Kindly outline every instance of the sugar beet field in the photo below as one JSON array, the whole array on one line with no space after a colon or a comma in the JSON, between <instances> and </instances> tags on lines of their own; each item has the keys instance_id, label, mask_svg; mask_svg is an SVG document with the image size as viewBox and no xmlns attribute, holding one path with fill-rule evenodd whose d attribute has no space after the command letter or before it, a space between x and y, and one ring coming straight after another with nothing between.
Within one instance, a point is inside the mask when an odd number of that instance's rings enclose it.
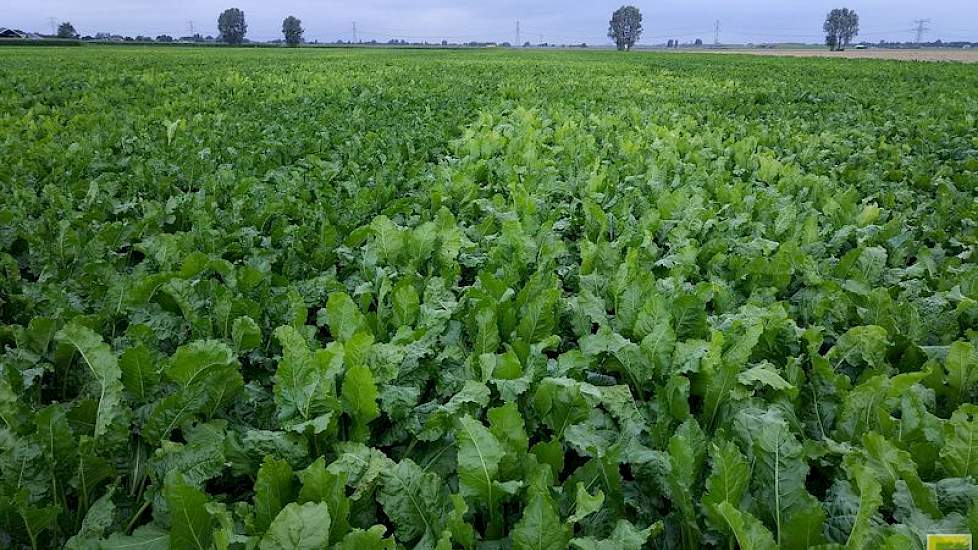
<instances>
[{"instance_id":1,"label":"sugar beet field","mask_svg":"<svg viewBox=\"0 0 978 550\"><path fill-rule=\"evenodd\" d=\"M978 69L962 64L601 52L85 48L6 48L0 59L0 547L94 549L584 550L599 549L923 549L927 533L978 533Z\"/></svg>"}]
</instances>

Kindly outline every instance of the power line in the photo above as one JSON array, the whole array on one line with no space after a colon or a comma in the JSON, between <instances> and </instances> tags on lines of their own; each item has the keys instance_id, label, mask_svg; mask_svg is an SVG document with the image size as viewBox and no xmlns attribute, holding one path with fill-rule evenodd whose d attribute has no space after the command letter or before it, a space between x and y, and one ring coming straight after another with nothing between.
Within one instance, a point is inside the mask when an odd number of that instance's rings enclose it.
<instances>
[{"instance_id":1,"label":"power line","mask_svg":"<svg viewBox=\"0 0 978 550\"><path fill-rule=\"evenodd\" d=\"M914 21L915 25L915 43L920 44L922 41L924 34L930 30L926 25L932 21L929 19L919 19Z\"/></svg>"}]
</instances>

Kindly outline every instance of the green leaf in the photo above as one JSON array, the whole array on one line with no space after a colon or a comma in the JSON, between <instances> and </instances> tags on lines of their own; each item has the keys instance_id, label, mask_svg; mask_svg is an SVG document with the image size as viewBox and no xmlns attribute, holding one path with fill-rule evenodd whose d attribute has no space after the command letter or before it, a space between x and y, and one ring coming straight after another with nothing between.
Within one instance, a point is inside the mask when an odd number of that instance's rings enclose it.
<instances>
[{"instance_id":1,"label":"green leaf","mask_svg":"<svg viewBox=\"0 0 978 550\"><path fill-rule=\"evenodd\" d=\"M809 470L806 460L805 450L791 431L788 424L777 409L771 408L765 411L754 409L743 409L735 419L735 430L754 465L752 484L759 512L766 521L775 526L775 535L780 544L795 514L806 514L810 508L818 505L813 496L808 493L805 484Z\"/></svg>"},{"instance_id":2,"label":"green leaf","mask_svg":"<svg viewBox=\"0 0 978 550\"><path fill-rule=\"evenodd\" d=\"M846 542L846 549L859 550L866 547L873 540L872 527L870 520L882 504L881 487L869 470L861 468L856 468L855 479L860 492L858 513L854 521L853 527Z\"/></svg>"},{"instance_id":3,"label":"green leaf","mask_svg":"<svg viewBox=\"0 0 978 550\"><path fill-rule=\"evenodd\" d=\"M225 344L216 340L208 340L206 341L195 341L178 348L165 368L164 372L168 379L178 383L184 388L192 387L200 383L213 372L220 371L236 370L238 365L233 351Z\"/></svg>"},{"instance_id":4,"label":"green leaf","mask_svg":"<svg viewBox=\"0 0 978 550\"><path fill-rule=\"evenodd\" d=\"M538 493L531 496L529 502L524 509L521 519L515 525L511 533L513 550L565 550L568 546L571 536L571 529L562 522L553 505L550 498L543 494Z\"/></svg>"},{"instance_id":5,"label":"green leaf","mask_svg":"<svg viewBox=\"0 0 978 550\"><path fill-rule=\"evenodd\" d=\"M642 336L640 348L655 372L666 373L669 369L676 344L676 338L668 317L659 317L649 329L648 334Z\"/></svg>"},{"instance_id":6,"label":"green leaf","mask_svg":"<svg viewBox=\"0 0 978 550\"><path fill-rule=\"evenodd\" d=\"M125 350L119 361L121 371L121 379L127 391L134 397L137 402L146 403L152 396L160 382L160 374L157 369L156 361L148 348L141 344Z\"/></svg>"},{"instance_id":7,"label":"green leaf","mask_svg":"<svg viewBox=\"0 0 978 550\"><path fill-rule=\"evenodd\" d=\"M582 482L578 482L576 486L576 506L574 514L568 518L568 522L575 523L600 509L604 502L604 495L602 491L598 490L594 496L590 495Z\"/></svg>"},{"instance_id":8,"label":"green leaf","mask_svg":"<svg viewBox=\"0 0 978 550\"><path fill-rule=\"evenodd\" d=\"M866 366L870 368L880 368L885 362L885 354L890 344L887 332L884 328L874 325L852 327L838 339L835 345L829 352L826 357L837 369L843 364L847 363L858 366Z\"/></svg>"},{"instance_id":9,"label":"green leaf","mask_svg":"<svg viewBox=\"0 0 978 550\"><path fill-rule=\"evenodd\" d=\"M404 232L398 227L385 215L379 215L371 222L370 228L374 236L374 244L378 254L381 259L391 263L396 263L399 254L404 246Z\"/></svg>"},{"instance_id":10,"label":"green leaf","mask_svg":"<svg viewBox=\"0 0 978 550\"><path fill-rule=\"evenodd\" d=\"M377 500L383 507L385 513L394 523L398 540L405 543L414 541L424 536L433 536L441 531L441 526L447 507L447 495L445 482L436 474L425 471L409 459L404 459L394 467L386 470L382 473L383 485L377 496Z\"/></svg>"},{"instance_id":11,"label":"green leaf","mask_svg":"<svg viewBox=\"0 0 978 550\"><path fill-rule=\"evenodd\" d=\"M115 490L113 486L102 496L92 504L85 516L77 533L69 539L65 545L65 550L80 550L86 548L97 548L96 541L112 526L115 512L115 505L112 500Z\"/></svg>"},{"instance_id":12,"label":"green leaf","mask_svg":"<svg viewBox=\"0 0 978 550\"><path fill-rule=\"evenodd\" d=\"M377 401L378 391L373 379L373 375L368 367L359 364L347 370L342 384L342 399L344 411L355 421L355 432L351 439L363 441L367 439L369 435L367 424L378 417L380 413Z\"/></svg>"},{"instance_id":13,"label":"green leaf","mask_svg":"<svg viewBox=\"0 0 978 550\"><path fill-rule=\"evenodd\" d=\"M330 372L340 369L343 356L336 346L313 352L300 332L291 326L281 326L274 331L275 338L279 341L283 351L283 356L278 365L275 376L274 395L280 421L307 421L322 415L330 409L331 405L330 395L334 393L334 383Z\"/></svg>"},{"instance_id":14,"label":"green leaf","mask_svg":"<svg viewBox=\"0 0 978 550\"><path fill-rule=\"evenodd\" d=\"M562 436L567 427L588 418L591 408L580 391L580 383L566 378L545 378L538 386L533 398L533 404L538 416L558 437Z\"/></svg>"},{"instance_id":15,"label":"green leaf","mask_svg":"<svg viewBox=\"0 0 978 550\"><path fill-rule=\"evenodd\" d=\"M938 518L943 515L938 507L936 495L923 482L917 471L917 465L913 460L910 453L902 450L879 434L871 432L864 435L863 440L861 471L864 470L875 476L876 481L881 484L884 494L888 497L892 496L898 480L902 480L906 485L915 505L921 510L933 517ZM845 465L855 464L857 453L852 453L845 458Z\"/></svg>"},{"instance_id":16,"label":"green leaf","mask_svg":"<svg viewBox=\"0 0 978 550\"><path fill-rule=\"evenodd\" d=\"M446 529L451 533L452 539L462 546L467 550L471 550L475 548L476 540L476 535L475 530L472 525L465 520L465 515L468 511L468 507L465 502L463 496L453 493L450 497L452 507L448 514L446 521Z\"/></svg>"},{"instance_id":17,"label":"green leaf","mask_svg":"<svg viewBox=\"0 0 978 550\"><path fill-rule=\"evenodd\" d=\"M266 458L258 472L254 488L255 513L252 528L253 534L261 534L266 532L273 521L286 504L296 499L296 493L292 469L287 461L270 458Z\"/></svg>"},{"instance_id":18,"label":"green leaf","mask_svg":"<svg viewBox=\"0 0 978 550\"><path fill-rule=\"evenodd\" d=\"M131 535L127 536L122 533L115 533L106 540L101 542L100 550L169 550L171 547L170 541L171 537L170 533L160 528L153 525L145 525L135 529Z\"/></svg>"},{"instance_id":19,"label":"green leaf","mask_svg":"<svg viewBox=\"0 0 978 550\"><path fill-rule=\"evenodd\" d=\"M500 338L495 309L486 306L480 308L474 313L473 318L476 330L476 336L473 346L473 352L476 356L488 353L491 354L495 353L500 343Z\"/></svg>"},{"instance_id":20,"label":"green leaf","mask_svg":"<svg viewBox=\"0 0 978 550\"><path fill-rule=\"evenodd\" d=\"M329 295L325 309L330 333L336 341L345 342L358 332L368 331L365 317L347 293L343 292L334 292Z\"/></svg>"},{"instance_id":21,"label":"green leaf","mask_svg":"<svg viewBox=\"0 0 978 550\"><path fill-rule=\"evenodd\" d=\"M949 475L953 477L969 477L978 482L978 406L967 404L959 407L945 425L945 442L940 451L940 456L942 469Z\"/></svg>"},{"instance_id":22,"label":"green leaf","mask_svg":"<svg viewBox=\"0 0 978 550\"><path fill-rule=\"evenodd\" d=\"M122 373L117 360L110 347L92 330L78 323L69 323L54 336L57 341L71 345L78 351L95 380L95 397L98 401L94 434L96 438L106 435L112 423L123 419L125 412L122 395L124 387L121 380Z\"/></svg>"},{"instance_id":23,"label":"green leaf","mask_svg":"<svg viewBox=\"0 0 978 550\"><path fill-rule=\"evenodd\" d=\"M288 504L280 511L272 522L259 545L260 550L319 550L327 547L329 542L330 524L330 515L325 503L308 502L302 505L293 502Z\"/></svg>"},{"instance_id":24,"label":"green leaf","mask_svg":"<svg viewBox=\"0 0 978 550\"><path fill-rule=\"evenodd\" d=\"M712 468L711 473L705 484L706 491L702 499L707 515L717 528L721 526L723 520L716 510L716 506L725 501L739 507L748 487L751 471L746 459L740 451L736 444L728 440L722 439L711 445L710 453Z\"/></svg>"},{"instance_id":25,"label":"green leaf","mask_svg":"<svg viewBox=\"0 0 978 550\"><path fill-rule=\"evenodd\" d=\"M413 284L408 279L404 279L394 287L391 297L393 306L394 322L395 326L399 326L414 325L417 321L420 310L420 298L417 290Z\"/></svg>"},{"instance_id":26,"label":"green leaf","mask_svg":"<svg viewBox=\"0 0 978 550\"><path fill-rule=\"evenodd\" d=\"M716 506L718 512L734 535L741 550L777 550L777 546L771 533L757 518L747 512L742 512L734 505L728 502L722 502Z\"/></svg>"},{"instance_id":27,"label":"green leaf","mask_svg":"<svg viewBox=\"0 0 978 550\"><path fill-rule=\"evenodd\" d=\"M575 538L570 541L570 545L582 550L601 550L612 548L619 550L641 550L649 539L659 534L663 529L663 522L658 522L645 529L637 529L629 520L619 519L609 537L600 541L592 537Z\"/></svg>"},{"instance_id":28,"label":"green leaf","mask_svg":"<svg viewBox=\"0 0 978 550\"><path fill-rule=\"evenodd\" d=\"M496 478L500 462L505 454L504 450L498 439L482 423L467 415L460 419L459 427L456 433L458 448L458 471L461 494L466 497L473 497L492 507L497 496L493 495L493 482Z\"/></svg>"},{"instance_id":29,"label":"green leaf","mask_svg":"<svg viewBox=\"0 0 978 550\"><path fill-rule=\"evenodd\" d=\"M350 501L345 490L347 476L346 472L334 473L326 469L324 457L320 457L304 470L297 473L302 485L296 501L300 504L308 502L322 502L326 504L331 516L331 522L330 539L331 543L337 543L349 530Z\"/></svg>"},{"instance_id":30,"label":"green leaf","mask_svg":"<svg viewBox=\"0 0 978 550\"><path fill-rule=\"evenodd\" d=\"M382 525L376 525L367 530L356 529L347 534L344 538L335 548L335 550L395 550L396 546L393 537L389 538L383 538L386 530Z\"/></svg>"},{"instance_id":31,"label":"green leaf","mask_svg":"<svg viewBox=\"0 0 978 550\"><path fill-rule=\"evenodd\" d=\"M261 330L257 323L250 316L243 316L235 319L232 324L231 331L232 340L235 348L239 353L253 350L257 348L261 345Z\"/></svg>"},{"instance_id":32,"label":"green leaf","mask_svg":"<svg viewBox=\"0 0 978 550\"><path fill-rule=\"evenodd\" d=\"M965 401L971 390L978 381L978 355L970 342L957 341L950 345L945 362L947 373L947 382L955 404Z\"/></svg>"},{"instance_id":33,"label":"green leaf","mask_svg":"<svg viewBox=\"0 0 978 550\"><path fill-rule=\"evenodd\" d=\"M763 386L767 386L775 390L789 390L794 388L794 386L782 378L773 365L769 363L765 363L753 367L740 373L737 378L740 383L750 386L756 383Z\"/></svg>"},{"instance_id":34,"label":"green leaf","mask_svg":"<svg viewBox=\"0 0 978 550\"><path fill-rule=\"evenodd\" d=\"M210 550L213 534L213 528L211 518L205 507L208 502L208 497L203 491L186 483L182 475L178 472L173 472L167 476L163 491L171 517L170 544L173 548L184 548L198 550Z\"/></svg>"}]
</instances>

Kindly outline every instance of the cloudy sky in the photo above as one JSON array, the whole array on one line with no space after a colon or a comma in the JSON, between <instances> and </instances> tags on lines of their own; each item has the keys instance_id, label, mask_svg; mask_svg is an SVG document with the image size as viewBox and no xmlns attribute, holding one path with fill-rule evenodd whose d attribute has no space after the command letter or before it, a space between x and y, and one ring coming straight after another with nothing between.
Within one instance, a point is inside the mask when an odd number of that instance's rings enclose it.
<instances>
[{"instance_id":1,"label":"cloudy sky","mask_svg":"<svg viewBox=\"0 0 978 550\"><path fill-rule=\"evenodd\" d=\"M354 20L361 40L400 38L421 41L482 41L515 41L516 20L521 22L523 41L565 43L605 43L609 14L623 2L599 0L275 0L0 0L0 26L47 33L54 21L71 21L81 34L108 32L129 35L187 35L192 24L196 32L216 35L216 19L222 9L233 6L244 9L249 27L248 37L256 41L281 37L281 20L291 13L303 20L307 40L351 40ZM820 42L821 23L827 10L838 6L840 0L700 0L636 1L644 16L644 43L658 43L672 37L687 42L699 38L711 43L715 20L720 20L720 41L732 43L786 41ZM934 0L927 2L904 0L849 0L847 4L861 15L861 40L910 40L915 19L931 18L929 39L978 40L978 0Z\"/></svg>"}]
</instances>

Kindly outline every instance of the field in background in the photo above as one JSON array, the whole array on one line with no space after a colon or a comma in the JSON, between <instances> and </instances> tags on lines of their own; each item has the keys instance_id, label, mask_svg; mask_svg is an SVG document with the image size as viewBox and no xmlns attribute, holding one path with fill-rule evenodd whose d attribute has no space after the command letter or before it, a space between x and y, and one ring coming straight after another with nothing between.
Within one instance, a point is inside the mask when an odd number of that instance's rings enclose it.
<instances>
[{"instance_id":1,"label":"field in background","mask_svg":"<svg viewBox=\"0 0 978 550\"><path fill-rule=\"evenodd\" d=\"M861 50L851 49L841 52L832 52L825 48L781 49L745 48L741 49L733 49L713 50L712 53L733 54L747 54L763 56L807 57L861 59L874 59L920 61L950 61L970 63L978 63L978 49L869 49ZM685 50L691 53L703 53L693 50Z\"/></svg>"},{"instance_id":2,"label":"field in background","mask_svg":"<svg viewBox=\"0 0 978 550\"><path fill-rule=\"evenodd\" d=\"M6 48L0 62L0 548L145 549L520 550L802 548L921 550L927 532L978 532L978 71L967 65L603 51L170 48L144 47Z\"/></svg>"}]
</instances>

